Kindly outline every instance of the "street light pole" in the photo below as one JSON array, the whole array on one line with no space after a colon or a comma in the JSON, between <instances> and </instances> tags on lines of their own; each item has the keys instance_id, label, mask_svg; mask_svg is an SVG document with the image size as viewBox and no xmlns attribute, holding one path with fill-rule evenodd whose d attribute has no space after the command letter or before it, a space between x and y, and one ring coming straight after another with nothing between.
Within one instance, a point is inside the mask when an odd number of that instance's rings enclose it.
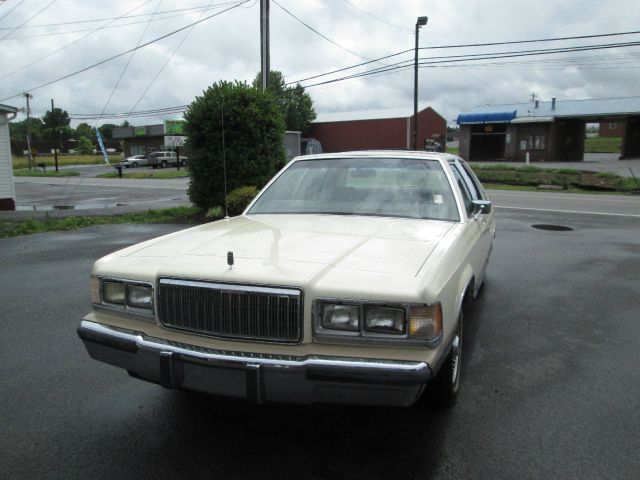
<instances>
[{"instance_id":1,"label":"street light pole","mask_svg":"<svg viewBox=\"0 0 640 480\"><path fill-rule=\"evenodd\" d=\"M269 28L270 12L269 14L270 5L269 0L261 0L260 5L260 19L261 57L262 89L263 93L269 86L270 65L270 46L269 39L270 35Z\"/></svg>"},{"instance_id":2,"label":"street light pole","mask_svg":"<svg viewBox=\"0 0 640 480\"><path fill-rule=\"evenodd\" d=\"M414 71L414 107L413 150L417 150L418 121L418 64L419 42L419 28L427 24L429 17L423 16L418 18L415 27L415 48Z\"/></svg>"},{"instance_id":3,"label":"street light pole","mask_svg":"<svg viewBox=\"0 0 640 480\"><path fill-rule=\"evenodd\" d=\"M30 128L30 100L34 96L31 94L26 92L23 94L26 99L26 105L27 123L26 128L27 126L27 132L26 136L28 152L28 166L29 170L31 170L33 162L31 146L30 139L31 135ZM35 164L33 166L35 169Z\"/></svg>"}]
</instances>

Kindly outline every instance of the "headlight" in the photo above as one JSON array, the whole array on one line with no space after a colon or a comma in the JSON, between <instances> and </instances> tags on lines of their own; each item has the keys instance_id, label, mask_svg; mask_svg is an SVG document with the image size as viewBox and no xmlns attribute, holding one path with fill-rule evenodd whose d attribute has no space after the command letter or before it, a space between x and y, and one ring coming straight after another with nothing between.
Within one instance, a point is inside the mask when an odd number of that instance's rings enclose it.
<instances>
[{"instance_id":1,"label":"headlight","mask_svg":"<svg viewBox=\"0 0 640 480\"><path fill-rule=\"evenodd\" d=\"M125 305L125 284L119 282L103 281L102 288L102 297L105 302L118 305Z\"/></svg>"},{"instance_id":2,"label":"headlight","mask_svg":"<svg viewBox=\"0 0 640 480\"><path fill-rule=\"evenodd\" d=\"M354 305L322 304L321 323L323 328L328 329L347 331L359 331L359 307Z\"/></svg>"},{"instance_id":3,"label":"headlight","mask_svg":"<svg viewBox=\"0 0 640 480\"><path fill-rule=\"evenodd\" d=\"M441 304L437 302L430 304L391 302L380 302L365 300L325 298L316 298L313 305L314 340L323 343L339 343L426 347L434 347L442 341L443 317Z\"/></svg>"},{"instance_id":4,"label":"headlight","mask_svg":"<svg viewBox=\"0 0 640 480\"><path fill-rule=\"evenodd\" d=\"M376 307L367 307L365 317L365 330L372 332L386 333L400 335L405 333L405 310L400 308Z\"/></svg>"},{"instance_id":5,"label":"headlight","mask_svg":"<svg viewBox=\"0 0 640 480\"><path fill-rule=\"evenodd\" d=\"M153 301L153 291L151 287L142 285L127 285L127 293L126 297L128 306L135 308L146 309L151 309Z\"/></svg>"},{"instance_id":6,"label":"headlight","mask_svg":"<svg viewBox=\"0 0 640 480\"><path fill-rule=\"evenodd\" d=\"M91 298L93 304L126 311L131 313L148 316L153 314L153 289L151 285L146 283L116 279L103 279L96 277L91 277Z\"/></svg>"}]
</instances>

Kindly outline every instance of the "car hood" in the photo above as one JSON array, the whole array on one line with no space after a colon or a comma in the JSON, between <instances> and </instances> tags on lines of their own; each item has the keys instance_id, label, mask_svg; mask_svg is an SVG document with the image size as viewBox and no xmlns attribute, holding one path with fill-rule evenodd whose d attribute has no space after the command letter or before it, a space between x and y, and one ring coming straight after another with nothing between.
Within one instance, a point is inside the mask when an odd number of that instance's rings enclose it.
<instances>
[{"instance_id":1,"label":"car hood","mask_svg":"<svg viewBox=\"0 0 640 480\"><path fill-rule=\"evenodd\" d=\"M159 275L199 278L220 278L221 274L227 279L231 276L238 281L285 281L292 284L304 284L323 272L345 270L407 276L415 276L440 240L454 224L443 221L336 215L257 215L236 217L189 229L127 248L116 253L117 257L135 258L140 262L157 266ZM231 270L227 264L227 252L233 252L234 266Z\"/></svg>"}]
</instances>

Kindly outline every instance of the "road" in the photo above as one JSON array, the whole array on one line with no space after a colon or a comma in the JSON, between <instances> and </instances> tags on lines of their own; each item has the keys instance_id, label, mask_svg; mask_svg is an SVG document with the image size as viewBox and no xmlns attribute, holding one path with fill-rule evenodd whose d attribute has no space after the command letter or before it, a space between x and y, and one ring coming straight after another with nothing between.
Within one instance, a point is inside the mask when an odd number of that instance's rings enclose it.
<instances>
[{"instance_id":1,"label":"road","mask_svg":"<svg viewBox=\"0 0 640 480\"><path fill-rule=\"evenodd\" d=\"M187 193L188 178L179 178L163 180L145 179L107 179L87 177L77 177L52 178L42 177L16 177L17 204L21 208L47 209L53 205L74 206L81 208L76 214L85 214L87 208L99 208L88 213L99 214L112 214L140 210L190 204ZM495 190L490 190L489 194L497 208L519 211L548 211L571 214L578 213L613 214L636 217L640 215L640 196L581 194ZM62 212L55 212L58 216L73 214L73 211L66 210ZM0 211L0 215L9 215Z\"/></svg>"},{"instance_id":2,"label":"road","mask_svg":"<svg viewBox=\"0 0 640 480\"><path fill-rule=\"evenodd\" d=\"M2 321L0 380L0 425L0 479L62 478L123 479L133 478L372 479L549 479L637 479L640 472L640 369L640 321L640 218L498 209L498 232L484 290L465 323L462 388L457 406L448 411L315 406L257 405L174 392L128 377L124 371L90 360L75 332L79 320L89 309L88 272L95 259L120 247L181 228L169 225L113 225L0 240L0 317ZM535 230L531 224L570 224L574 231L554 232Z\"/></svg>"},{"instance_id":3,"label":"road","mask_svg":"<svg viewBox=\"0 0 640 480\"><path fill-rule=\"evenodd\" d=\"M570 215L582 215L586 214L628 217L640 217L640 196L621 195L584 194L537 192L498 190L489 190L488 194L498 209L519 212L531 211L536 212L549 212Z\"/></svg>"}]
</instances>

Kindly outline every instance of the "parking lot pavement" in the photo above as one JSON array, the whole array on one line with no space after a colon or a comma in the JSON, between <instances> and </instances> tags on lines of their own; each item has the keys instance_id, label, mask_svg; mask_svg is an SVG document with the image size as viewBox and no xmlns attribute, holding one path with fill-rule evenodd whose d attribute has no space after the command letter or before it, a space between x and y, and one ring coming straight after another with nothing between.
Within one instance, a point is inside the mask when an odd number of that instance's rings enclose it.
<instances>
[{"instance_id":1,"label":"parking lot pavement","mask_svg":"<svg viewBox=\"0 0 640 480\"><path fill-rule=\"evenodd\" d=\"M449 411L251 404L175 392L128 377L124 371L91 360L74 332L81 317L89 310L88 273L94 259L114 250L182 227L167 225L114 225L0 240L0 305L2 322L0 377L0 425L0 478L182 478L314 478L565 479L637 478L640 467L640 378L639 319L640 273L639 218L615 216L498 210L498 231L484 289L465 321L462 388L457 405ZM575 230L559 232L534 229L533 224L569 225Z\"/></svg>"},{"instance_id":2,"label":"parking lot pavement","mask_svg":"<svg viewBox=\"0 0 640 480\"><path fill-rule=\"evenodd\" d=\"M108 179L85 177L16 177L15 182L17 212L0 212L0 218L36 218L46 216L53 218L72 215L112 215L178 206L191 205L187 192L188 178L179 178L162 180L144 179Z\"/></svg>"}]
</instances>

